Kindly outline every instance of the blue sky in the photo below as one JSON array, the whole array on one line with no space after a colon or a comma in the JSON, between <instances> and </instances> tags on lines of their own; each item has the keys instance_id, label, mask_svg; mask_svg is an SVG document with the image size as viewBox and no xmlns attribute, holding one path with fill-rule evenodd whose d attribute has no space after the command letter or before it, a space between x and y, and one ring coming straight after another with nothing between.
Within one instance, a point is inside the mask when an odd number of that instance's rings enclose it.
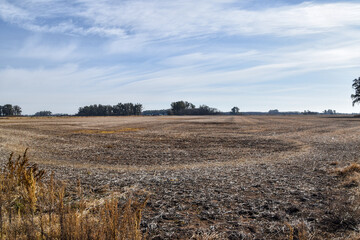
<instances>
[{"instance_id":1,"label":"blue sky","mask_svg":"<svg viewBox=\"0 0 360 240\"><path fill-rule=\"evenodd\" d=\"M145 110L169 108L171 101L186 100L198 105L205 104L227 112L235 105L242 111L266 111L273 109L292 111L335 109L339 112L359 112L360 106L351 107L352 80L360 76L360 1L324 1L212 0L70 0L0 0L0 104L12 103L20 105L26 115L48 109L54 113L76 113L78 107L97 103L114 105L119 102L138 102L143 104Z\"/></svg>"}]
</instances>

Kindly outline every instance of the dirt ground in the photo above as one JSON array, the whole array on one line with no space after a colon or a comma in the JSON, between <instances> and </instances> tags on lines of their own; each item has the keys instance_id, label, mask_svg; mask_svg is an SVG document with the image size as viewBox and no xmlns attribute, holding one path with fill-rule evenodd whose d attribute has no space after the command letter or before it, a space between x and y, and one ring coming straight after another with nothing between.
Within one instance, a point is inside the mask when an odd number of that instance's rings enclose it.
<instances>
[{"instance_id":1,"label":"dirt ground","mask_svg":"<svg viewBox=\"0 0 360 240\"><path fill-rule=\"evenodd\" d=\"M303 230L313 239L345 239L359 229L360 217L354 209L360 205L353 188L344 187L334 170L355 162L360 163L360 119L351 117L299 116L229 116L179 117L164 116L160 117L86 117L0 118L0 151L1 161L5 162L11 151L19 154L29 147L30 159L49 171L54 171L57 178L66 180L72 185L78 178L92 191L106 186L111 190L126 191L144 189L152 194L143 215L142 229L149 239L189 239L198 235L215 237L221 239L288 239L292 226L295 235Z\"/></svg>"}]
</instances>

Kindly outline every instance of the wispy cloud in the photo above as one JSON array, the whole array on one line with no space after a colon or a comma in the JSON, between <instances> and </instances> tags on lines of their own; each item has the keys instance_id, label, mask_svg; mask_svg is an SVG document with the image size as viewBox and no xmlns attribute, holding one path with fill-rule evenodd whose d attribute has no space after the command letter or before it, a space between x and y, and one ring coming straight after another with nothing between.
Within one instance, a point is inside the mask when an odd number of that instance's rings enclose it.
<instances>
[{"instance_id":1,"label":"wispy cloud","mask_svg":"<svg viewBox=\"0 0 360 240\"><path fill-rule=\"evenodd\" d=\"M35 19L30 15L28 11L9 3L5 0L1 0L0 3L0 16L4 21L17 23L21 23L25 21L30 21Z\"/></svg>"},{"instance_id":2,"label":"wispy cloud","mask_svg":"<svg viewBox=\"0 0 360 240\"><path fill-rule=\"evenodd\" d=\"M360 26L360 3L333 3L321 4L308 2L298 5L291 5L279 7L273 7L257 10L250 10L242 9L240 4L235 1L220 1L208 0L192 1L188 0L182 1L146 1L142 0L128 1L109 1L77 0L70 4L66 4L62 1L11 1L1 0L0 16L3 20L17 23L26 28L39 31L53 31L83 34L97 34L103 36L112 36L121 37L139 35L146 35L151 38L161 39L166 38L180 38L197 37L210 34L245 35L273 34L281 36L290 36L337 31L345 28ZM74 20L69 23L69 18Z\"/></svg>"}]
</instances>

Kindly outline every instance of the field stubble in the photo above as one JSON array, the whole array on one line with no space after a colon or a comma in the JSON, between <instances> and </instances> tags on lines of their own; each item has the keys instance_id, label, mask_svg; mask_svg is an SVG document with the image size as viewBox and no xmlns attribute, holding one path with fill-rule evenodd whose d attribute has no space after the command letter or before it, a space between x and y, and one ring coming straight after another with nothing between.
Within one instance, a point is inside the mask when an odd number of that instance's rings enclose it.
<instances>
[{"instance_id":1,"label":"field stubble","mask_svg":"<svg viewBox=\"0 0 360 240\"><path fill-rule=\"evenodd\" d=\"M149 238L166 239L207 237L237 239L288 239L293 235L298 238L303 232L308 239L326 239L351 237L358 231L359 217L354 209L360 204L356 194L359 185L347 183L335 169L341 169L352 163L360 163L360 120L352 118L329 118L314 116L214 116L210 117L134 117L20 118L0 119L0 152L4 162L11 151L21 152L29 146L31 159L50 171L54 171L56 177L68 181L70 185L80 178L88 194L94 194L105 186L110 190L125 191L129 189L145 189L152 193L145 210L141 227Z\"/></svg>"}]
</instances>

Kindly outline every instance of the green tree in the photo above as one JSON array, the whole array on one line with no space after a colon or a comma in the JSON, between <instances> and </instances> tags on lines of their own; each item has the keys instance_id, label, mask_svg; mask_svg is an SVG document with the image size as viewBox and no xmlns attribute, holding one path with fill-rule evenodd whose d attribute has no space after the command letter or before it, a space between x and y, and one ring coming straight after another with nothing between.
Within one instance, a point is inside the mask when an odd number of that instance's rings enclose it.
<instances>
[{"instance_id":1,"label":"green tree","mask_svg":"<svg viewBox=\"0 0 360 240\"><path fill-rule=\"evenodd\" d=\"M354 79L353 81L352 88L356 89L355 90L355 94L352 94L351 97L353 101L352 103L353 107L355 104L360 102L360 76L358 79Z\"/></svg>"}]
</instances>

